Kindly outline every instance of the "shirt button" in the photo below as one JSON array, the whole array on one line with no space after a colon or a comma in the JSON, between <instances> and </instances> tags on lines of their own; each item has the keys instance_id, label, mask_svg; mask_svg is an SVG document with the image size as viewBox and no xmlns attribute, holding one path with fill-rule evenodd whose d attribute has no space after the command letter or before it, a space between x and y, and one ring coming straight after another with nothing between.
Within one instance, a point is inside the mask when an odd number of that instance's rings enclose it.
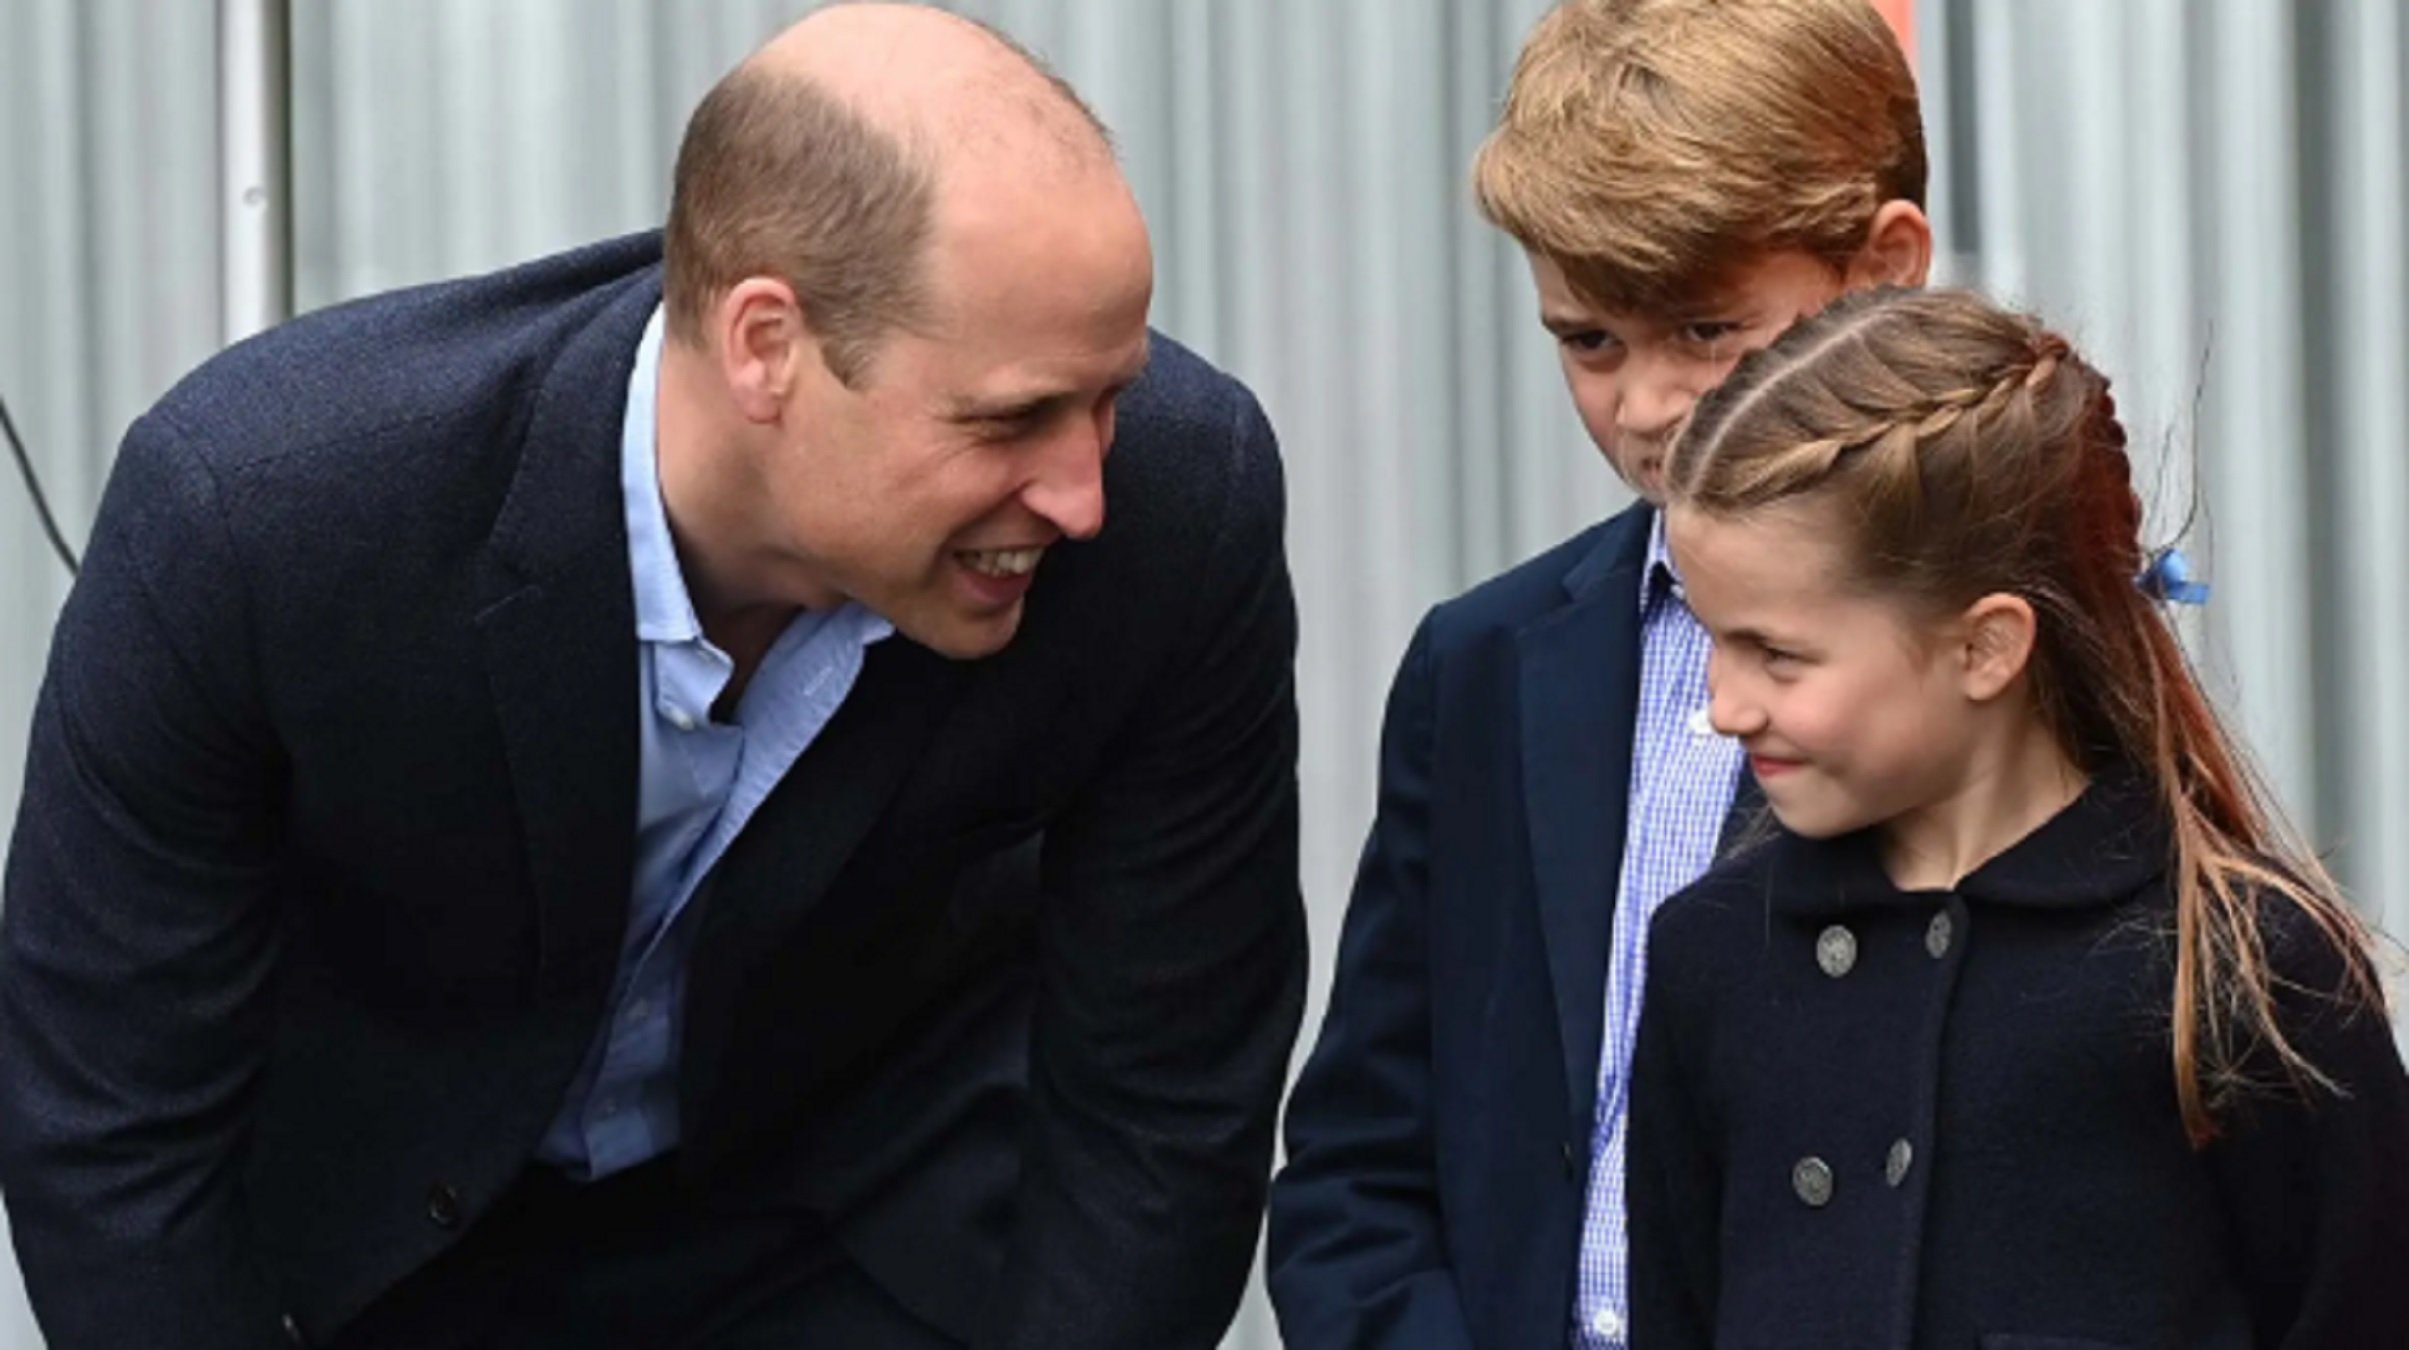
<instances>
[{"instance_id":1,"label":"shirt button","mask_svg":"<svg viewBox=\"0 0 2409 1350\"><path fill-rule=\"evenodd\" d=\"M1832 1199L1834 1180L1828 1164L1818 1157L1809 1156L1798 1161L1794 1166L1792 1176L1793 1189L1799 1199L1811 1208L1822 1208Z\"/></svg>"},{"instance_id":2,"label":"shirt button","mask_svg":"<svg viewBox=\"0 0 2409 1350\"><path fill-rule=\"evenodd\" d=\"M1711 716L1711 706L1701 706L1693 711L1687 720L1687 729L1693 736L1704 738L1716 735Z\"/></svg>"},{"instance_id":3,"label":"shirt button","mask_svg":"<svg viewBox=\"0 0 2409 1350\"><path fill-rule=\"evenodd\" d=\"M1826 975L1836 979L1846 975L1852 969L1857 957L1857 943L1852 933L1845 926L1834 924L1823 930L1816 941L1816 957L1818 965Z\"/></svg>"},{"instance_id":4,"label":"shirt button","mask_svg":"<svg viewBox=\"0 0 2409 1350\"><path fill-rule=\"evenodd\" d=\"M1934 915L1928 927L1925 939L1926 949L1932 958L1938 960L1946 957L1953 939L1953 922L1945 911Z\"/></svg>"},{"instance_id":5,"label":"shirt button","mask_svg":"<svg viewBox=\"0 0 2409 1350\"><path fill-rule=\"evenodd\" d=\"M696 718L684 708L672 705L664 709L665 716L676 729L682 732L692 732L697 724Z\"/></svg>"},{"instance_id":6,"label":"shirt button","mask_svg":"<svg viewBox=\"0 0 2409 1350\"><path fill-rule=\"evenodd\" d=\"M1900 1186L1912 1167L1913 1149L1909 1140L1902 1138L1891 1144L1885 1163L1884 1175L1886 1183L1893 1188Z\"/></svg>"},{"instance_id":7,"label":"shirt button","mask_svg":"<svg viewBox=\"0 0 2409 1350\"><path fill-rule=\"evenodd\" d=\"M1602 1337L1619 1344L1624 1334L1624 1322L1620 1314L1612 1308L1600 1308L1593 1320L1592 1325L1595 1332Z\"/></svg>"},{"instance_id":8,"label":"shirt button","mask_svg":"<svg viewBox=\"0 0 2409 1350\"><path fill-rule=\"evenodd\" d=\"M427 1194L426 1207L427 1218L438 1226L447 1229L457 1228L462 1218L461 1198L455 1188L446 1183L438 1182L431 1186Z\"/></svg>"}]
</instances>

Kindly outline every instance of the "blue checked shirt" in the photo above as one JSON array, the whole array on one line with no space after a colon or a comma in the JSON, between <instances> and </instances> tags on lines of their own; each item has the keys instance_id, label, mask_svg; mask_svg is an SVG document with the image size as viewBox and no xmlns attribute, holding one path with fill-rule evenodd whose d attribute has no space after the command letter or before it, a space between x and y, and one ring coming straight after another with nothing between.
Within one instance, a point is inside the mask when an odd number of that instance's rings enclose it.
<instances>
[{"instance_id":1,"label":"blue checked shirt","mask_svg":"<svg viewBox=\"0 0 2409 1350\"><path fill-rule=\"evenodd\" d=\"M634 873L628 926L607 1018L537 1151L540 1159L583 1181L610 1175L669 1151L679 1142L678 1060L689 949L699 917L692 902L700 883L769 792L838 711L861 671L868 647L892 632L886 621L854 603L829 612L800 612L774 642L726 720L715 720L710 712L733 673L733 662L704 636L675 552L658 483L655 411L663 319L657 308L640 343L629 387L620 453L637 633L639 770Z\"/></svg>"},{"instance_id":2,"label":"blue checked shirt","mask_svg":"<svg viewBox=\"0 0 2409 1350\"><path fill-rule=\"evenodd\" d=\"M1591 1147L1592 1160L1570 1343L1578 1350L1617 1350L1629 1340L1625 1171L1629 1079L1645 976L1648 923L1661 903L1701 875L1710 865L1736 790L1743 752L1737 741L1714 734L1707 722L1709 636L1685 604L1658 513L1652 532L1638 600L1641 607L1641 675L1622 865L1608 957L1603 1041Z\"/></svg>"}]
</instances>

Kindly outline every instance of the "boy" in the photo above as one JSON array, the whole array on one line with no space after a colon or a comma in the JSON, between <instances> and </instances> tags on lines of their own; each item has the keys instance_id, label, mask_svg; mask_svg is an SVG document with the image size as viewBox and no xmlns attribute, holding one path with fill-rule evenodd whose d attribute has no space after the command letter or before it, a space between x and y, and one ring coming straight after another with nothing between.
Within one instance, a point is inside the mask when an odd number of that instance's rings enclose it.
<instances>
[{"instance_id":1,"label":"boy","mask_svg":"<svg viewBox=\"0 0 2409 1350\"><path fill-rule=\"evenodd\" d=\"M1616 1347L1625 1343L1623 1131L1649 915L1711 864L1742 787L1740 751L1705 724L1707 645L1664 550L1657 512L1666 449L1695 401L1743 355L1850 288L1924 281L1932 244L1921 205L1927 169L1913 78L1896 40L1866 0L1565 0L1532 31L1473 179L1483 213L1521 245L1585 429L1641 501L1608 521L1431 612L1406 653L1387 708L1378 810L1353 893L1326 1022L1289 1107L1288 1164L1274 1185L1268 1249L1271 1294L1291 1347Z\"/></svg>"}]
</instances>

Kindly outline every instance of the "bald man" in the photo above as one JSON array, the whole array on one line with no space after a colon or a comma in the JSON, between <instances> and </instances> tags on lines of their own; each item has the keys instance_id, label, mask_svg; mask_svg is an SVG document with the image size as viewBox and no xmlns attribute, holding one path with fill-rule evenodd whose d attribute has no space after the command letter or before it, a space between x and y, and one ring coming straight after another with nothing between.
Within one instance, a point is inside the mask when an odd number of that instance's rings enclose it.
<instances>
[{"instance_id":1,"label":"bald man","mask_svg":"<svg viewBox=\"0 0 2409 1350\"><path fill-rule=\"evenodd\" d=\"M930 9L866 4L825 10L769 43L710 92L686 131L666 234L610 242L497 275L367 300L299 320L205 364L128 432L40 700L0 924L0 1179L31 1299L52 1346L200 1350L489 1346L1172 1347L1213 1345L1234 1309L1254 1245L1277 1095L1301 1005L1290 595L1274 437L1246 391L1146 327L1152 272L1146 229L1099 126L1069 91L992 33Z\"/></svg>"}]
</instances>

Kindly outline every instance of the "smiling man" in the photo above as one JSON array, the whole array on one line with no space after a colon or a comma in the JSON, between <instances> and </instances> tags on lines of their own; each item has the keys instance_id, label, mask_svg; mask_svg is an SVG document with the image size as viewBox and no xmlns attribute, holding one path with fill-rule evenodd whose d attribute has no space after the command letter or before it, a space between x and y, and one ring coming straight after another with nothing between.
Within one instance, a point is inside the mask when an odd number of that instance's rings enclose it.
<instances>
[{"instance_id":1,"label":"smiling man","mask_svg":"<svg viewBox=\"0 0 2409 1350\"><path fill-rule=\"evenodd\" d=\"M1146 229L1102 131L1072 93L993 33L929 8L859 4L826 9L769 43L704 99L681 146L668 231L307 317L204 365L128 433L85 570L57 628L0 915L0 1178L33 1306L56 1346L695 1346L1211 1346L1235 1308L1256 1238L1276 1097L1301 1006L1291 606L1274 438L1247 392L1146 327L1152 272Z\"/></svg>"}]
</instances>

